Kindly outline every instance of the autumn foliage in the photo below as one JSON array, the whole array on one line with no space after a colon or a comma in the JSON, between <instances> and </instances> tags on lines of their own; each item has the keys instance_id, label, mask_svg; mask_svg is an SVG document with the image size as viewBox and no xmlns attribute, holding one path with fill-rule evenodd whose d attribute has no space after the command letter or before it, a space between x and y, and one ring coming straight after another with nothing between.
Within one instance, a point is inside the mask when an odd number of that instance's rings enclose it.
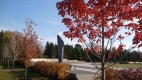
<instances>
[{"instance_id":1,"label":"autumn foliage","mask_svg":"<svg viewBox=\"0 0 142 80\"><path fill-rule=\"evenodd\" d=\"M67 72L66 71L70 69L69 65L67 64L60 63L54 62L50 62L38 61L40 62L36 62L34 65L34 70L40 73L41 74L48 76L51 76L55 78L53 79L66 80L66 79L69 80L67 79L71 78L69 73Z\"/></svg>"},{"instance_id":2,"label":"autumn foliage","mask_svg":"<svg viewBox=\"0 0 142 80\"><path fill-rule=\"evenodd\" d=\"M57 2L56 6L59 12L58 11L58 15L59 15L63 18L62 21L66 26L69 30L64 32L64 35L72 40L75 38L77 38L79 43L80 41L85 47L86 52L89 53L91 53L90 52L96 56L101 60L102 80L104 80L104 66L106 57L112 58L111 55L105 56L106 50L110 50L111 52L112 47L116 46L116 51L120 51L119 52L123 50L125 46L130 45L131 45L128 49L128 51L136 47L142 47L142 4L141 0L63 0L59 2ZM89 48L88 49L87 42L92 42L101 45L101 51L97 51L95 52ZM124 41L126 37L131 36L132 36L132 40L131 44L126 44L122 42L123 41ZM116 41L120 43L118 44L114 44Z\"/></svg>"},{"instance_id":3,"label":"autumn foliage","mask_svg":"<svg viewBox=\"0 0 142 80\"><path fill-rule=\"evenodd\" d=\"M26 58L25 59L29 60L34 57L38 56L40 53L40 47L38 45L38 41L37 43L38 35L37 37L36 33L33 28L32 25L36 25L32 20L28 19L27 19L26 23L27 29L24 29L23 43L22 46L23 52L22 56Z\"/></svg>"},{"instance_id":4,"label":"autumn foliage","mask_svg":"<svg viewBox=\"0 0 142 80\"><path fill-rule=\"evenodd\" d=\"M15 65L25 68L26 67L26 63L25 60L15 60ZM27 64L27 68L32 68L32 62L30 60Z\"/></svg>"},{"instance_id":5,"label":"autumn foliage","mask_svg":"<svg viewBox=\"0 0 142 80\"><path fill-rule=\"evenodd\" d=\"M128 44L126 44L121 42L128 36L133 36L132 40L132 44L130 44L128 45L132 45L127 49L130 50L136 47L141 47L142 45L142 34L141 36L142 30L142 7L141 3L142 4L141 0L62 0L61 2L57 2L56 6L59 12L57 13L63 17L62 21L66 26L69 30L70 31L65 31L64 34L66 37L71 39L78 38L78 42L84 43L82 44L85 45L85 49L87 53L90 52L96 56L97 56L100 58L102 51L105 53L105 50L112 50L112 47L114 47L114 42L116 41L120 43L121 44L115 44L116 48L116 51L119 52L123 50ZM98 52L96 46L94 46L94 50L90 50L87 45L87 41L102 45L101 46L101 52ZM105 57L112 58L111 54ZM105 46L104 44L105 41Z\"/></svg>"},{"instance_id":6,"label":"autumn foliage","mask_svg":"<svg viewBox=\"0 0 142 80\"><path fill-rule=\"evenodd\" d=\"M95 42L93 43L98 43L102 42L101 38L104 37L108 42L111 46L110 47L114 46L111 43L118 40L119 41L123 40L130 35L134 34L132 45L136 43L138 47L141 47L142 45L142 34L141 36L142 30L142 9L141 0L86 0L62 0L61 2L57 2L57 9L59 10L58 14L62 16L63 18L62 22L69 28L69 31L64 32L65 36L72 39L74 38L78 38L78 41L81 42L85 43L87 41L85 37L88 37L89 40ZM127 44L121 43L120 45L119 43L117 50L122 51ZM126 30L122 33L117 33L121 30ZM104 30L102 33L102 28L104 28ZM107 44L106 47L108 46Z\"/></svg>"},{"instance_id":7,"label":"autumn foliage","mask_svg":"<svg viewBox=\"0 0 142 80\"><path fill-rule=\"evenodd\" d=\"M137 69L125 69L119 70L111 68L107 68L105 71L105 80L141 80L142 78L142 69L141 68Z\"/></svg>"},{"instance_id":8,"label":"autumn foliage","mask_svg":"<svg viewBox=\"0 0 142 80\"><path fill-rule=\"evenodd\" d=\"M37 41L38 37L39 36L37 36L35 31L34 31L32 26L35 25L36 27L37 23L36 25L32 20L28 18L27 20L26 18L26 25L27 29L22 30L24 31L23 41L22 45L22 49L23 53L22 51L22 57L24 57L26 69L25 67L25 78L26 80L27 70L27 66L29 61L33 58L39 55L40 53L40 47L36 45L38 45Z\"/></svg>"}]
</instances>

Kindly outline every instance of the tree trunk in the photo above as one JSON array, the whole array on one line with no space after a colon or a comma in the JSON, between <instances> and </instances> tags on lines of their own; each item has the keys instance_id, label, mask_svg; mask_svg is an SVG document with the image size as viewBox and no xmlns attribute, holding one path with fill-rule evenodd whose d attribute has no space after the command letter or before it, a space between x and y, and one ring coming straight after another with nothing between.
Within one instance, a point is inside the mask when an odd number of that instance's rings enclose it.
<instances>
[{"instance_id":1,"label":"tree trunk","mask_svg":"<svg viewBox=\"0 0 142 80\"><path fill-rule=\"evenodd\" d=\"M14 71L15 61L15 57L13 60L13 67L12 71Z\"/></svg>"},{"instance_id":2,"label":"tree trunk","mask_svg":"<svg viewBox=\"0 0 142 80\"><path fill-rule=\"evenodd\" d=\"M139 54L139 64L140 62L140 52Z\"/></svg>"},{"instance_id":3,"label":"tree trunk","mask_svg":"<svg viewBox=\"0 0 142 80\"><path fill-rule=\"evenodd\" d=\"M27 64L28 60L26 58L26 63L25 74L25 78L26 80L27 70Z\"/></svg>"},{"instance_id":4,"label":"tree trunk","mask_svg":"<svg viewBox=\"0 0 142 80\"><path fill-rule=\"evenodd\" d=\"M101 67L102 75L102 80L105 80L105 71L104 64L104 60L102 56L101 63L102 69Z\"/></svg>"},{"instance_id":5,"label":"tree trunk","mask_svg":"<svg viewBox=\"0 0 142 80\"><path fill-rule=\"evenodd\" d=\"M102 69L101 67L102 75L102 80L105 80L105 78L104 75L105 77L104 73L105 75L104 71L105 73L104 62L105 58L104 47L104 36L102 36L102 50L101 61L101 65ZM103 29L102 28L102 30L103 30Z\"/></svg>"},{"instance_id":6,"label":"tree trunk","mask_svg":"<svg viewBox=\"0 0 142 80\"><path fill-rule=\"evenodd\" d=\"M9 58L7 61L8 66L6 67L9 67Z\"/></svg>"},{"instance_id":7,"label":"tree trunk","mask_svg":"<svg viewBox=\"0 0 142 80\"><path fill-rule=\"evenodd\" d=\"M13 65L13 70L14 72L15 64L15 56L14 54Z\"/></svg>"},{"instance_id":8,"label":"tree trunk","mask_svg":"<svg viewBox=\"0 0 142 80\"><path fill-rule=\"evenodd\" d=\"M5 57L4 63L5 61L5 65L6 67L6 62L7 64L6 59Z\"/></svg>"},{"instance_id":9,"label":"tree trunk","mask_svg":"<svg viewBox=\"0 0 142 80\"><path fill-rule=\"evenodd\" d=\"M121 54L121 65L122 63L122 51L120 52ZM120 43L121 45L121 40Z\"/></svg>"},{"instance_id":10,"label":"tree trunk","mask_svg":"<svg viewBox=\"0 0 142 80\"><path fill-rule=\"evenodd\" d=\"M101 67L102 75L102 80L105 80L105 70L104 66L105 60L104 62L105 58L104 47L104 34L103 36L104 30L104 25L102 25L102 48L101 61L101 65L102 69ZM103 18L102 21L103 22L104 22Z\"/></svg>"},{"instance_id":11,"label":"tree trunk","mask_svg":"<svg viewBox=\"0 0 142 80\"><path fill-rule=\"evenodd\" d=\"M5 63L5 59L3 57L3 64L2 62L3 66Z\"/></svg>"}]
</instances>

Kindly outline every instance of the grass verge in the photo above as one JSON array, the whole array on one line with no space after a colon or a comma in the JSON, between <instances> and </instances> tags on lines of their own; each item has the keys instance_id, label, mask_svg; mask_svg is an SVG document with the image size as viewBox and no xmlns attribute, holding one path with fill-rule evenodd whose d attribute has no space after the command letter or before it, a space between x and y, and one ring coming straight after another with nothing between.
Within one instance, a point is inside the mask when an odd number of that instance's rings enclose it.
<instances>
[{"instance_id":1,"label":"grass verge","mask_svg":"<svg viewBox=\"0 0 142 80\"><path fill-rule=\"evenodd\" d=\"M134 63L130 64L118 64L114 65L114 66L122 68L142 68L142 64L141 63L137 63L133 64Z\"/></svg>"},{"instance_id":2,"label":"grass verge","mask_svg":"<svg viewBox=\"0 0 142 80\"><path fill-rule=\"evenodd\" d=\"M3 68L2 64L1 66L0 64L0 80L15 80L24 79L25 72L24 68L17 66L16 65L14 71L12 71L12 67L11 66L8 68ZM31 70L28 70L27 74L27 78L30 80L54 80L50 77L47 77L43 75L37 73Z\"/></svg>"},{"instance_id":3,"label":"grass verge","mask_svg":"<svg viewBox=\"0 0 142 80\"><path fill-rule=\"evenodd\" d=\"M18 78L24 79L25 70L21 70L23 71L12 71L14 72L10 71L6 72L5 71L1 71L0 74L0 80L15 80L20 79ZM27 73L27 77L28 79L39 80L52 80L52 78L48 77L46 77L31 70L30 69Z\"/></svg>"},{"instance_id":4,"label":"grass verge","mask_svg":"<svg viewBox=\"0 0 142 80\"><path fill-rule=\"evenodd\" d=\"M121 64L117 63L117 64L110 66L112 67L125 68L133 68L137 69L138 68L142 68L142 63L138 63L132 64L134 63L125 64ZM108 63L104 66L108 66L110 64ZM113 63L112 62L112 64L113 64Z\"/></svg>"}]
</instances>

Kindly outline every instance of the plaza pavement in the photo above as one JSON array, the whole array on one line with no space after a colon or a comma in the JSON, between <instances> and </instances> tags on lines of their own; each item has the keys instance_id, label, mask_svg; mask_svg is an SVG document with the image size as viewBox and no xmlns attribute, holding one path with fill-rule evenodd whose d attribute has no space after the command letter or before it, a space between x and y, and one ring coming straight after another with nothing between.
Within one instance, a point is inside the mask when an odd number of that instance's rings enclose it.
<instances>
[{"instance_id":1,"label":"plaza pavement","mask_svg":"<svg viewBox=\"0 0 142 80\"><path fill-rule=\"evenodd\" d=\"M79 61L65 61L62 63L67 63L70 65L71 69L72 70L66 71L71 73L71 75L75 78L72 80L94 80L94 77L93 77L95 74L99 69L95 67L96 66L100 67L100 65L99 64L101 63L97 63L93 65L95 66L93 66L91 62ZM128 69L126 68L121 68L113 67L118 69L120 70L121 69Z\"/></svg>"}]
</instances>

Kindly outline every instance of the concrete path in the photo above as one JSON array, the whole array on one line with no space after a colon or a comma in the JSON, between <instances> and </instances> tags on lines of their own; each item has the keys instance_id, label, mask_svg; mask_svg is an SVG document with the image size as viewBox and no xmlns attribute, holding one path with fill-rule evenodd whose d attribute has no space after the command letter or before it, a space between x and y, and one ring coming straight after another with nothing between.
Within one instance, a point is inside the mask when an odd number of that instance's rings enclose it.
<instances>
[{"instance_id":1,"label":"concrete path","mask_svg":"<svg viewBox=\"0 0 142 80\"><path fill-rule=\"evenodd\" d=\"M100 67L100 63L97 63L93 66L92 63L90 62L77 61L71 62L66 62L68 61L62 63L68 63L70 65L71 69L71 70L67 72L69 72L73 75L74 79L75 80L93 80L93 77L95 74L99 69L95 67L94 66L96 66ZM120 70L121 69L128 69L126 68L121 68L113 67L118 69Z\"/></svg>"}]
</instances>

